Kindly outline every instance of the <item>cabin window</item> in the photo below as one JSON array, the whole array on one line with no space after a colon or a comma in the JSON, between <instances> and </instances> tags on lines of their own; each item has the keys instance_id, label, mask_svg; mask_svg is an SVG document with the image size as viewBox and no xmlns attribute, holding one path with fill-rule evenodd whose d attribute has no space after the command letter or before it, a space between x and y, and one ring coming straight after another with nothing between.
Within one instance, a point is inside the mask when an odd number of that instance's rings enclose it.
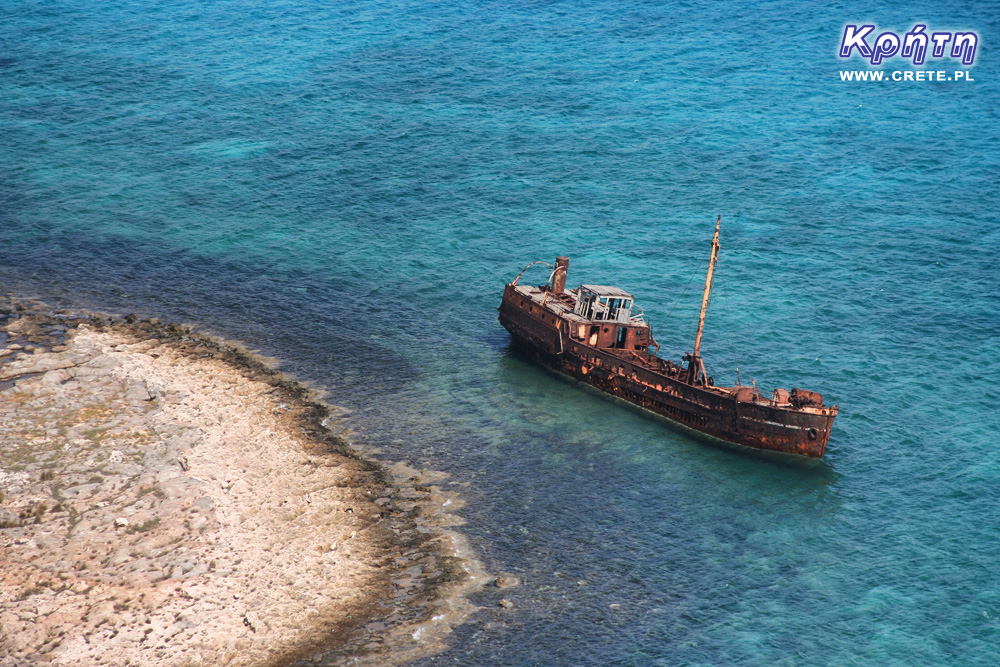
<instances>
[{"instance_id":1,"label":"cabin window","mask_svg":"<svg viewBox=\"0 0 1000 667\"><path fill-rule=\"evenodd\" d=\"M586 319L592 319L593 311L594 295L585 292L582 292L574 310L576 312Z\"/></svg>"},{"instance_id":2,"label":"cabin window","mask_svg":"<svg viewBox=\"0 0 1000 667\"><path fill-rule=\"evenodd\" d=\"M591 327L590 334L588 342L589 345L595 347L597 346L598 338L600 327L596 325Z\"/></svg>"},{"instance_id":3,"label":"cabin window","mask_svg":"<svg viewBox=\"0 0 1000 667\"><path fill-rule=\"evenodd\" d=\"M614 321L618 319L618 313L621 301L621 299L609 299L608 319Z\"/></svg>"}]
</instances>

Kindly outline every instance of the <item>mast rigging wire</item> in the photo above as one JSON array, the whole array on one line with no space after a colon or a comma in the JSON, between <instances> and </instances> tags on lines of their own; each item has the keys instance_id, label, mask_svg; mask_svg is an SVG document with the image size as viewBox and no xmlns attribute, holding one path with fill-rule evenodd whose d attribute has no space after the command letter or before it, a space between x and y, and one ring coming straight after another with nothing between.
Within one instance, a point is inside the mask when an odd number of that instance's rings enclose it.
<instances>
[{"instance_id":1,"label":"mast rigging wire","mask_svg":"<svg viewBox=\"0 0 1000 667\"><path fill-rule=\"evenodd\" d=\"M722 283L725 303L726 305L727 318L729 325L732 347L737 378L737 385L741 385L739 366L736 351L734 331L732 324L725 278L720 269L719 272Z\"/></svg>"}]
</instances>

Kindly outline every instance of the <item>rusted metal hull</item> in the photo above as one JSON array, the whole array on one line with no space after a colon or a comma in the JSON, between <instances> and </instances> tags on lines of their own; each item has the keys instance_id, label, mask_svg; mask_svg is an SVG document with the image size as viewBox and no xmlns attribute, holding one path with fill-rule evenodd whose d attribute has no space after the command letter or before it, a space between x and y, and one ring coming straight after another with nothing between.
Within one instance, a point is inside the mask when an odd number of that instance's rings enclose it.
<instances>
[{"instance_id":1,"label":"rusted metal hull","mask_svg":"<svg viewBox=\"0 0 1000 667\"><path fill-rule=\"evenodd\" d=\"M818 458L824 456L837 408L804 410L737 400L733 395L710 387L693 386L670 374L652 369L635 354L598 348L570 338L567 324L552 313L536 306L529 311L519 305L512 285L508 285L499 311L499 321L510 333L517 344L536 360L554 369L710 437L752 448Z\"/></svg>"}]
</instances>

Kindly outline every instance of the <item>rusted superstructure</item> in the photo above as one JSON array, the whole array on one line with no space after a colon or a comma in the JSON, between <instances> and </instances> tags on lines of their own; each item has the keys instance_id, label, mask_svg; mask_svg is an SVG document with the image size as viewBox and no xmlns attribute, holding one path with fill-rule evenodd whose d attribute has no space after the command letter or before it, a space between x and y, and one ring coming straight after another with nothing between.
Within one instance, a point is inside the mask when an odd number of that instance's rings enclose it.
<instances>
[{"instance_id":1,"label":"rusted superstructure","mask_svg":"<svg viewBox=\"0 0 1000 667\"><path fill-rule=\"evenodd\" d=\"M587 284L566 291L569 257L558 257L554 267L539 261L553 269L547 284L537 287L518 284L524 271L505 287L498 319L522 348L539 362L710 437L753 448L820 458L824 455L838 407L824 405L819 393L797 389L775 389L771 396L764 396L753 386L717 387L707 374L700 352L703 329L719 248L719 219L716 226L693 352L683 356L684 365L660 358L650 326L630 293L615 287Z\"/></svg>"}]
</instances>

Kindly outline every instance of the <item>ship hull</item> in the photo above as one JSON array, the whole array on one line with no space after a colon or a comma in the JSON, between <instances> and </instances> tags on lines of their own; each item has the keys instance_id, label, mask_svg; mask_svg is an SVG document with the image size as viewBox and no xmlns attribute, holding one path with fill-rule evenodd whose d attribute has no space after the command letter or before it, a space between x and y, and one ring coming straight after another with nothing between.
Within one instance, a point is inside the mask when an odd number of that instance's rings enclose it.
<instances>
[{"instance_id":1,"label":"ship hull","mask_svg":"<svg viewBox=\"0 0 1000 667\"><path fill-rule=\"evenodd\" d=\"M694 386L616 354L571 339L567 334L568 329L561 320L527 312L506 294L501 306L499 320L520 348L537 361L560 372L657 414L688 429L727 442L756 449L819 458L824 455L835 415L835 409L810 412L740 401L724 393Z\"/></svg>"}]
</instances>

